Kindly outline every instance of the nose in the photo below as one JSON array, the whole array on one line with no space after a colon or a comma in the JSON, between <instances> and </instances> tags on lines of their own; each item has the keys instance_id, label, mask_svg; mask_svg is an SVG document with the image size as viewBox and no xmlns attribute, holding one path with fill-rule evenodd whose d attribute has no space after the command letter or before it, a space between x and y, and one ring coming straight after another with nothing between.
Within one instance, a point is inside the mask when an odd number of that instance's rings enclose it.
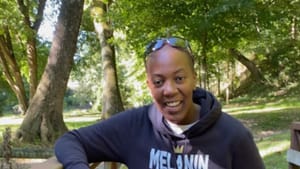
<instances>
[{"instance_id":1,"label":"nose","mask_svg":"<svg viewBox=\"0 0 300 169\"><path fill-rule=\"evenodd\" d=\"M164 85L163 92L164 96L169 97L173 96L177 93L178 89L176 83L172 81L166 81Z\"/></svg>"}]
</instances>

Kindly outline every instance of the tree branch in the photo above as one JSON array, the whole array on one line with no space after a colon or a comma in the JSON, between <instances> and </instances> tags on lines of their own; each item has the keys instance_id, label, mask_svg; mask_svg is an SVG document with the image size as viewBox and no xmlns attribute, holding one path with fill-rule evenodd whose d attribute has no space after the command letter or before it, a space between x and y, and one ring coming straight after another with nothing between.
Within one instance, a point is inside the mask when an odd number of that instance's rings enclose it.
<instances>
[{"instance_id":1,"label":"tree branch","mask_svg":"<svg viewBox=\"0 0 300 169\"><path fill-rule=\"evenodd\" d=\"M36 21L34 22L33 29L37 31L38 31L39 28L42 22L43 18L44 11L45 5L47 0L39 0L38 11L37 15L36 16Z\"/></svg>"}]
</instances>

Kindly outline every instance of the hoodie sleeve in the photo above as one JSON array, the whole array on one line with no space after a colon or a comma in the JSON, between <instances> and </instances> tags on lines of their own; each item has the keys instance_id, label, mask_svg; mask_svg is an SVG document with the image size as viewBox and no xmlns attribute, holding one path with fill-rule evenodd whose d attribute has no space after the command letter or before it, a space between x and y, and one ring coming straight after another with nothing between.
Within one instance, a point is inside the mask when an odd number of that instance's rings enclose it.
<instances>
[{"instance_id":1,"label":"hoodie sleeve","mask_svg":"<svg viewBox=\"0 0 300 169\"><path fill-rule=\"evenodd\" d=\"M76 135L76 131L72 131L65 134L60 138L57 141L55 145L55 154L59 162L61 162L65 169L89 169L89 166L85 151L79 140L80 140L79 136Z\"/></svg>"},{"instance_id":2,"label":"hoodie sleeve","mask_svg":"<svg viewBox=\"0 0 300 169\"><path fill-rule=\"evenodd\" d=\"M233 151L233 164L232 169L265 169L264 163L263 162L256 145L250 132L248 131L244 133L244 135L239 138L238 142L235 147Z\"/></svg>"},{"instance_id":3,"label":"hoodie sleeve","mask_svg":"<svg viewBox=\"0 0 300 169\"><path fill-rule=\"evenodd\" d=\"M131 115L126 112L123 112L108 119L93 125L68 132L58 139L55 144L55 154L57 158L63 165L65 169L89 169L88 165L92 162L112 161L123 162L121 158L121 154L124 154L125 148L128 144L126 137L130 136L128 129L131 122Z\"/></svg>"}]
</instances>

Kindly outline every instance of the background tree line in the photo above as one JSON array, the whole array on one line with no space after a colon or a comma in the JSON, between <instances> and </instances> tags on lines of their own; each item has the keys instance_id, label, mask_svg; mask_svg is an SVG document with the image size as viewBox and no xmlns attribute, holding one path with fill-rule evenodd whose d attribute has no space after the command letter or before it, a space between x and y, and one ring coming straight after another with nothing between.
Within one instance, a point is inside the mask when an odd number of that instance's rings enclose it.
<instances>
[{"instance_id":1,"label":"background tree line","mask_svg":"<svg viewBox=\"0 0 300 169\"><path fill-rule=\"evenodd\" d=\"M146 44L152 39L169 35L182 36L190 40L195 57L199 82L199 86L209 89L221 98L225 98L226 92L230 91L230 96L234 97L254 87L261 86L272 88L292 87L299 82L299 57L300 53L299 36L300 4L299 0L285 0L281 1L267 0L228 0L224 1L188 0L171 1L167 0L138 0L134 1L126 0L86 0L83 7L83 1L79 0L69 1L42 0L36 1L16 0L18 1L1 1L0 26L0 68L2 72L0 79L0 101L5 105L19 104L22 113L26 114L18 135L21 140L28 141L39 139L49 143L55 140L59 135L67 130L64 124L62 116L64 100L66 106L91 103L93 111L102 112L103 117L107 118L113 114L127 108L150 102L150 97L146 88L143 61L143 54ZM54 37L52 41L48 42L39 37L38 31L44 18L44 8L53 8L53 15L58 15ZM70 77L72 81L77 81L80 87L75 90L67 90L67 83Z\"/></svg>"}]
</instances>

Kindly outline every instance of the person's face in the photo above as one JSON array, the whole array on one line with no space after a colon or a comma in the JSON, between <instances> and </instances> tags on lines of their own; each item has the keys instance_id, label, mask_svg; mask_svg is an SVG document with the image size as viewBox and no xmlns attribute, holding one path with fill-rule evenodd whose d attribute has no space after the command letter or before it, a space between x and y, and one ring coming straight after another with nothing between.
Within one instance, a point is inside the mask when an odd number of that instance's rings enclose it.
<instances>
[{"instance_id":1,"label":"person's face","mask_svg":"<svg viewBox=\"0 0 300 169\"><path fill-rule=\"evenodd\" d=\"M194 122L195 112L195 108L192 99L192 94L194 89L196 85L196 75L193 68L189 55L182 51L172 47L166 44L164 47L152 53L149 57L146 62L147 82L148 87L150 90L155 103L158 108L166 119L174 123L179 124L188 124Z\"/></svg>"}]
</instances>

